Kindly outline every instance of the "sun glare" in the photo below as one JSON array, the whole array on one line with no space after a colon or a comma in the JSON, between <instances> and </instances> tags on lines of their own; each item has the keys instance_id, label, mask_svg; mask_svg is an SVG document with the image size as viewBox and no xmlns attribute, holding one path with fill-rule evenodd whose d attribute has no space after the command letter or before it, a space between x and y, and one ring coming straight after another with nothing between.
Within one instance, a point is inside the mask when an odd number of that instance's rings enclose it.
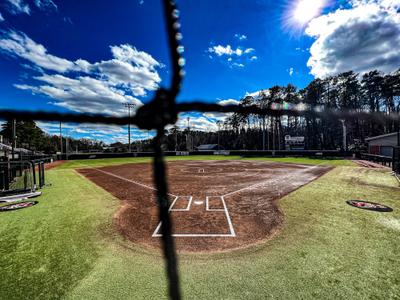
<instances>
[{"instance_id":1,"label":"sun glare","mask_svg":"<svg viewBox=\"0 0 400 300\"><path fill-rule=\"evenodd\" d=\"M322 11L322 10L326 4L326 0L297 0L294 6L292 13L292 22L296 23L303 26L310 22L312 19L320 15Z\"/></svg>"}]
</instances>

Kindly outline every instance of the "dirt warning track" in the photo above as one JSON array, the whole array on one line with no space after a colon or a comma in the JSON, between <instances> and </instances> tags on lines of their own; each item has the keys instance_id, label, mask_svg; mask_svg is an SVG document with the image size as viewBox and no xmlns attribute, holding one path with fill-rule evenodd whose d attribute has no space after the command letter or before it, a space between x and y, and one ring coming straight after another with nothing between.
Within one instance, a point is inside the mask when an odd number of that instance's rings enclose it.
<instances>
[{"instance_id":1,"label":"dirt warning track","mask_svg":"<svg viewBox=\"0 0 400 300\"><path fill-rule=\"evenodd\" d=\"M287 194L317 178L331 169L320 166L311 166L265 162L237 161L178 161L167 163L169 187L170 206L169 210L173 221L173 232L178 250L194 252L227 250L244 247L268 238L280 227L282 216L278 208L277 200ZM145 246L159 247L161 234L154 185L153 185L151 164L129 164L99 168L90 168L77 170L82 174L124 202L115 219L119 230L127 239Z\"/></svg>"}]
</instances>

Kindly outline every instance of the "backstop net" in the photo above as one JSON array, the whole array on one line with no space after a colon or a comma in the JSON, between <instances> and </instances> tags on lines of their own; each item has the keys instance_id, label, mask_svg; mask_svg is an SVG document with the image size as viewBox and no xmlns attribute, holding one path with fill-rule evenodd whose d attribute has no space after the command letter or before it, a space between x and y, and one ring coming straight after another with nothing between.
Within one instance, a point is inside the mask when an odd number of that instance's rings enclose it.
<instances>
[{"instance_id":1,"label":"backstop net","mask_svg":"<svg viewBox=\"0 0 400 300\"><path fill-rule=\"evenodd\" d=\"M0 162L0 196L12 195L22 193L31 192L35 190L35 175L34 168L33 164L27 161L11 161L7 162Z\"/></svg>"}]
</instances>

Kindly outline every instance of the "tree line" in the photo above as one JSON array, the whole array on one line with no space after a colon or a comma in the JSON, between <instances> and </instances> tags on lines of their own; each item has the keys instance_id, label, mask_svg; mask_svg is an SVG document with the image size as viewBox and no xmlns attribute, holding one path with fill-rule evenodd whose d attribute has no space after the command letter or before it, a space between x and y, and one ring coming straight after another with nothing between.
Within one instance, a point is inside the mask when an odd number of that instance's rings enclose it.
<instances>
[{"instance_id":1,"label":"tree line","mask_svg":"<svg viewBox=\"0 0 400 300\"><path fill-rule=\"evenodd\" d=\"M311 149L332 150L357 147L365 142L365 138L397 131L400 126L393 121L361 120L356 119L343 121L336 118L318 118L310 116L300 117L291 117L285 116L277 117L240 113L233 113L218 122L218 131L211 131L206 132L193 130L189 128L181 129L175 126L165 132L164 149L172 151L195 150L200 144L219 144L222 149L240 150L244 149L253 150L280 150L285 149L285 136L303 136L305 140L305 149ZM239 105L244 106L258 106L262 108L280 108L289 109L300 106L309 107L318 107L339 110L349 110L390 115L400 113L400 69L392 74L383 74L375 70L362 75L351 71L322 79L315 79L304 88L300 89L291 84L284 86L274 86L254 94L248 95L241 99ZM60 151L60 137L56 135L49 135L39 128L34 121L22 121L16 120L17 147L38 151L50 154ZM76 139L69 137L67 144L64 138L62 153L66 152L68 143L68 152L73 152L77 150L81 152L102 151L106 145L104 142L87 139ZM144 140L132 142L132 151L152 151L151 140ZM1 134L6 141L12 142L12 119L2 124ZM126 145L121 144L112 151L125 151ZM343 144L343 132L346 133L346 145Z\"/></svg>"},{"instance_id":2,"label":"tree line","mask_svg":"<svg viewBox=\"0 0 400 300\"><path fill-rule=\"evenodd\" d=\"M61 143L59 135L51 135L46 133L40 128L37 125L34 121L24 121L16 120L15 124L16 134L16 144L17 148L22 148L47 154L54 154L61 151ZM68 136L68 141L63 137L62 150L64 154L68 150L69 154L76 151L84 152L97 151L101 151L105 145L105 142L87 139L75 139ZM13 120L9 120L2 124L0 134L3 138L4 142L11 145L13 140Z\"/></svg>"},{"instance_id":3,"label":"tree line","mask_svg":"<svg viewBox=\"0 0 400 300\"><path fill-rule=\"evenodd\" d=\"M276 150L283 150L285 146L284 136L288 135L293 136L303 136L305 140L305 149L315 149L330 150L356 148L365 143L365 138L398 131L400 125L393 121L361 120L340 120L336 118L296 117L276 117L239 113L234 113L227 117L225 121L220 124L219 132L206 132L183 130L174 127L168 132L165 143L168 150L188 150L188 145L215 144L219 143L223 149ZM245 106L255 105L263 108L284 108L288 109L299 106L337 110L341 111L350 110L361 112L388 114L400 114L400 70L391 74L383 74L375 70L362 75L350 71L323 79L316 79L303 89L299 89L291 84L284 86L274 86L243 98L238 105ZM346 135L346 143L344 146L343 131Z\"/></svg>"}]
</instances>

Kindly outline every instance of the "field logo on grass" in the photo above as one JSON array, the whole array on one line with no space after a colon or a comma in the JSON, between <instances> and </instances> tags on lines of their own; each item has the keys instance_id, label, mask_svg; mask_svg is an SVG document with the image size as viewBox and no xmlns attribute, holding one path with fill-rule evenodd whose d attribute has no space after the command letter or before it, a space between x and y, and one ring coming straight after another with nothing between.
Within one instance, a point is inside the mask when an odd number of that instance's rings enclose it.
<instances>
[{"instance_id":1,"label":"field logo on grass","mask_svg":"<svg viewBox=\"0 0 400 300\"><path fill-rule=\"evenodd\" d=\"M391 212L394 210L393 209L387 206L380 204L372 202L357 200L350 200L345 202L351 206L362 209L380 212Z\"/></svg>"},{"instance_id":2,"label":"field logo on grass","mask_svg":"<svg viewBox=\"0 0 400 300\"><path fill-rule=\"evenodd\" d=\"M37 201L24 201L26 202L22 202L10 204L2 206L0 206L0 212L16 210L25 208L33 206L37 204L39 202Z\"/></svg>"}]
</instances>

